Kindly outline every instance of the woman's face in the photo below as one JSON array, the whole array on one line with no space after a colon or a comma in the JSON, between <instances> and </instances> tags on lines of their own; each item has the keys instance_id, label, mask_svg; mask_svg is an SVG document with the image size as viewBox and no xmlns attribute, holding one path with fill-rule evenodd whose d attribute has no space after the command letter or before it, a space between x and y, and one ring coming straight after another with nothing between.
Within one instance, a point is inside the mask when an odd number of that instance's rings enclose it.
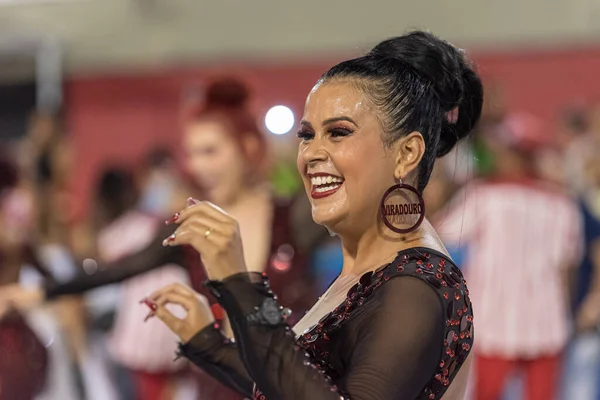
<instances>
[{"instance_id":1,"label":"woman's face","mask_svg":"<svg viewBox=\"0 0 600 400\"><path fill-rule=\"evenodd\" d=\"M327 226L333 232L351 231L361 232L376 222L381 198L386 190L395 183L396 158L391 150L386 148L382 141L382 129L376 111L370 107L363 93L346 81L334 81L317 85L308 96L299 134L300 140L297 163L308 196L311 202L313 219L319 224Z\"/></svg>"},{"instance_id":2,"label":"woman's face","mask_svg":"<svg viewBox=\"0 0 600 400\"><path fill-rule=\"evenodd\" d=\"M204 190L209 200L219 205L226 205L236 197L244 183L246 168L246 159L239 146L223 124L215 120L207 120L190 124L185 131L183 144L186 155L187 168L195 180Z\"/></svg>"},{"instance_id":3,"label":"woman's face","mask_svg":"<svg viewBox=\"0 0 600 400\"><path fill-rule=\"evenodd\" d=\"M8 249L23 246L31 237L32 233L35 228L35 221L37 217L34 205L34 199L31 193L25 189L15 188L3 191L0 197L0 225L2 233L0 233L0 248Z\"/></svg>"}]
</instances>

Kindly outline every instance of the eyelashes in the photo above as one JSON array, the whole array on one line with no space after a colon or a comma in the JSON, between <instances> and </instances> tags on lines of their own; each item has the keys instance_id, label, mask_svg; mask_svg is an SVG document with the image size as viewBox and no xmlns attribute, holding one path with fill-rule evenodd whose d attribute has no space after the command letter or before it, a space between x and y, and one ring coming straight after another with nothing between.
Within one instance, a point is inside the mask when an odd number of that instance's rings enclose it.
<instances>
[{"instance_id":1,"label":"eyelashes","mask_svg":"<svg viewBox=\"0 0 600 400\"><path fill-rule=\"evenodd\" d=\"M334 128L328 131L328 132L331 136L332 137L343 137L351 135L353 132L352 130L345 128Z\"/></svg>"},{"instance_id":2,"label":"eyelashes","mask_svg":"<svg viewBox=\"0 0 600 400\"><path fill-rule=\"evenodd\" d=\"M311 131L307 129L300 129L297 133L297 137L303 140L309 140L313 138L314 137L314 133Z\"/></svg>"},{"instance_id":3,"label":"eyelashes","mask_svg":"<svg viewBox=\"0 0 600 400\"><path fill-rule=\"evenodd\" d=\"M336 138L345 137L350 135L355 132L346 128L341 128L332 128L327 131L328 136L332 138ZM303 140L310 140L314 138L315 134L312 130L308 129L300 129L297 133L297 137Z\"/></svg>"}]
</instances>

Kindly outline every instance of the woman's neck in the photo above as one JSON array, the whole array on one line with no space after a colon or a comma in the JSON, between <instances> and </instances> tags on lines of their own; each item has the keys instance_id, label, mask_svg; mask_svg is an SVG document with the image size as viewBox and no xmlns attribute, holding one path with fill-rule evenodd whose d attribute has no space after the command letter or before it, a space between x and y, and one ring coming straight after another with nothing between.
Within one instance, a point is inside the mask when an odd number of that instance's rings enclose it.
<instances>
[{"instance_id":1,"label":"woman's neck","mask_svg":"<svg viewBox=\"0 0 600 400\"><path fill-rule=\"evenodd\" d=\"M375 226L370 230L366 230L364 234L354 239L342 236L343 263L342 276L350 274L359 276L368 271L375 269L384 264L391 261L396 257L398 252L411 248L418 247L428 247L447 254L447 251L430 223L425 219L420 227L414 231L403 235L394 233L388 230L381 232L379 227Z\"/></svg>"},{"instance_id":2,"label":"woman's neck","mask_svg":"<svg viewBox=\"0 0 600 400\"><path fill-rule=\"evenodd\" d=\"M225 203L217 205L225 210L225 211L235 213L236 210L245 209L249 207L253 207L256 203L261 203L267 200L270 202L270 191L266 185L252 185L240 189L240 191L229 201Z\"/></svg>"}]
</instances>

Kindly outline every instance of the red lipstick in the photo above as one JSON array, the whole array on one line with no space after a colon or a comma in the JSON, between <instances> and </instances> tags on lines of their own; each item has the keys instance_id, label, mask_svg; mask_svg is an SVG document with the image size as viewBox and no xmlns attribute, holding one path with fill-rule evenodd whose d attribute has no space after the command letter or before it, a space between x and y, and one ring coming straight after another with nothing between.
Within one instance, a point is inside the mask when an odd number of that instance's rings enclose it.
<instances>
[{"instance_id":1,"label":"red lipstick","mask_svg":"<svg viewBox=\"0 0 600 400\"><path fill-rule=\"evenodd\" d=\"M343 183L343 178L331 174L323 173L312 173L307 175L311 181L311 197L314 199L321 199L332 195L340 189ZM323 183L315 184L313 179L319 177L332 177L336 179L336 182ZM332 188L326 191L322 190L328 187Z\"/></svg>"}]
</instances>

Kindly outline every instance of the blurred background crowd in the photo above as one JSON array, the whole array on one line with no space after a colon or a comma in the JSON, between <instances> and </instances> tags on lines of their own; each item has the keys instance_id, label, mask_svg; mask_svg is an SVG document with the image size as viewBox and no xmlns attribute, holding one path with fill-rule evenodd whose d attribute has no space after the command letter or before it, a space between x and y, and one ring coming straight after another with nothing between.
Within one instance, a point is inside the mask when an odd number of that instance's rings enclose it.
<instances>
[{"instance_id":1,"label":"blurred background crowd","mask_svg":"<svg viewBox=\"0 0 600 400\"><path fill-rule=\"evenodd\" d=\"M165 251L159 244L171 233L162 224L192 196L214 202L239 219L249 270L267 271L283 302L300 316L341 271L341 250L337 238L313 223L296 166L296 129L307 93L326 69L343 58L361 53L378 40L417 28L427 28L468 51L484 81L486 93L483 117L474 134L437 164L424 196L427 214L469 282L475 313L475 362L468 399L539 399L600 400L600 79L600 38L596 27L600 6L584 0L547 3L540 0L506 1L497 4L463 1L448 3L372 1L360 3L307 1L295 3L221 1L213 4L179 0L0 0L0 400L57 399L191 399L237 398L200 371L175 358L177 339L156 320L144 321L147 311L138 301L153 290L176 281L202 290L203 277L198 256L183 249ZM212 305L218 319L223 311Z\"/></svg>"}]
</instances>

